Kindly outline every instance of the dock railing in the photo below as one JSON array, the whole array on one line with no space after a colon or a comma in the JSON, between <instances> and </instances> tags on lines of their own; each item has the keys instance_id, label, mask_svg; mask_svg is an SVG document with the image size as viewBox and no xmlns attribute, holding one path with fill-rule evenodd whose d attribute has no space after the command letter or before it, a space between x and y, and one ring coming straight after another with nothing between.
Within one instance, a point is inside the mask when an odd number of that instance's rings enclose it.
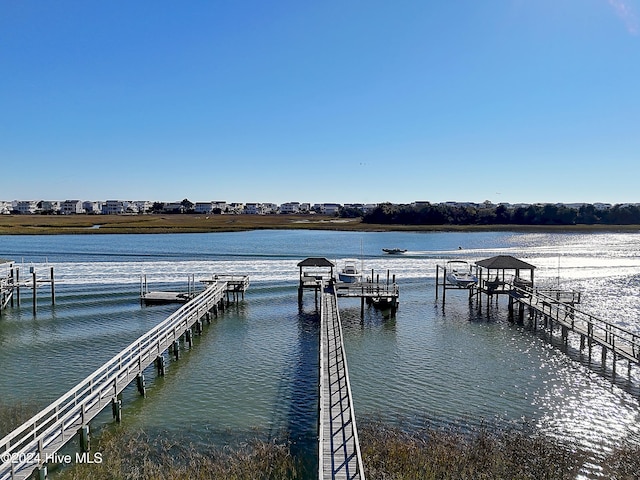
<instances>
[{"instance_id":1,"label":"dock railing","mask_svg":"<svg viewBox=\"0 0 640 480\"><path fill-rule=\"evenodd\" d=\"M365 478L361 452L356 424L356 419L342 332L342 326L337 303L336 291L323 292L321 307L320 350L319 420L318 442L319 440L318 479L348 479L352 480Z\"/></svg>"},{"instance_id":2,"label":"dock railing","mask_svg":"<svg viewBox=\"0 0 640 480\"><path fill-rule=\"evenodd\" d=\"M513 287L515 293L518 300L534 308L568 328L584 336L591 342L595 342L608 348L628 360L640 363L640 333L635 333L608 321L599 318L576 308L573 302L579 300L579 293L575 292L574 296L570 296L570 292L558 292L554 294L544 290L532 292L528 290Z\"/></svg>"},{"instance_id":3,"label":"dock railing","mask_svg":"<svg viewBox=\"0 0 640 480\"><path fill-rule=\"evenodd\" d=\"M109 404L116 400L119 393L189 328L222 300L226 289L226 284L222 282L212 285L161 323L131 344L60 398L0 440L0 480L27 479L33 472L34 468L41 466L85 425Z\"/></svg>"}]
</instances>

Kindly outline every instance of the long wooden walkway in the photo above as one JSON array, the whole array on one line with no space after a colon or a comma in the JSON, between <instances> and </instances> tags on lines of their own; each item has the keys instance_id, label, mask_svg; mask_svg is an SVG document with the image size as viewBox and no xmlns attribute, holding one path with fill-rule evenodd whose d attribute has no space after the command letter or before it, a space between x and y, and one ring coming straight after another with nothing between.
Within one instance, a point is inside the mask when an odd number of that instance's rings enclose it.
<instances>
[{"instance_id":1,"label":"long wooden walkway","mask_svg":"<svg viewBox=\"0 0 640 480\"><path fill-rule=\"evenodd\" d=\"M602 362L606 360L607 352L611 352L613 356L613 369L615 373L617 360L624 359L629 362L629 369L632 363L640 364L640 335L584 312L575 307L575 298L570 296L541 291L532 291L509 284L510 292L510 301L519 304L519 317L523 319L524 310L529 308L529 322L534 331L539 325L539 321L543 322L543 326L553 330L554 324L560 326L562 338L566 343L569 331L580 335L580 350L587 348L590 356L593 344L601 346Z\"/></svg>"},{"instance_id":2,"label":"long wooden walkway","mask_svg":"<svg viewBox=\"0 0 640 480\"><path fill-rule=\"evenodd\" d=\"M143 370L153 363L164 373L164 351L172 347L177 358L179 350L179 339L184 333L186 342L191 342L191 329L195 325L197 330L202 327L201 319L224 307L224 300L228 287L226 282L215 282L156 327L139 338L60 398L28 421L0 440L0 480L21 480L29 477L80 431L84 430L90 421L110 403L113 408L114 416L118 419L121 404L118 395L136 378L140 393L144 394L144 383Z\"/></svg>"},{"instance_id":3,"label":"long wooden walkway","mask_svg":"<svg viewBox=\"0 0 640 480\"><path fill-rule=\"evenodd\" d=\"M336 293L331 289L323 292L321 306L320 360L319 439L319 465L318 478L322 480L327 479L364 479L363 464L359 444L345 352L342 337L342 327L338 309Z\"/></svg>"}]
</instances>

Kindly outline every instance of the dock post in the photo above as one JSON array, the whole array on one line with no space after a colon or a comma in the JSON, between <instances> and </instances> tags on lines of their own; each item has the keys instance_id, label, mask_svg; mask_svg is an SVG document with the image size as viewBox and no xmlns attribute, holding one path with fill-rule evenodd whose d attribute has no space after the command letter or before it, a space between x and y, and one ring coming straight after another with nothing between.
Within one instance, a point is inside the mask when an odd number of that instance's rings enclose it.
<instances>
[{"instance_id":1,"label":"dock post","mask_svg":"<svg viewBox=\"0 0 640 480\"><path fill-rule=\"evenodd\" d=\"M601 363L603 364L603 368L604 367L606 363L607 349L603 344L602 348L601 357Z\"/></svg>"},{"instance_id":2,"label":"dock post","mask_svg":"<svg viewBox=\"0 0 640 480\"><path fill-rule=\"evenodd\" d=\"M193 341L192 332L191 328L188 328L185 332L185 341L188 347L191 348L192 348Z\"/></svg>"},{"instance_id":3,"label":"dock post","mask_svg":"<svg viewBox=\"0 0 640 480\"><path fill-rule=\"evenodd\" d=\"M13 293L13 286L15 285L14 280L14 268L12 265L10 272L10 277L12 288L11 292ZM11 304L10 302L12 309L14 306L14 296L12 293L10 300Z\"/></svg>"},{"instance_id":4,"label":"dock post","mask_svg":"<svg viewBox=\"0 0 640 480\"><path fill-rule=\"evenodd\" d=\"M33 314L35 317L37 310L37 284L35 268L31 267L32 272L33 290Z\"/></svg>"},{"instance_id":5,"label":"dock post","mask_svg":"<svg viewBox=\"0 0 640 480\"><path fill-rule=\"evenodd\" d=\"M141 396L146 397L146 384L144 375L142 372L137 375L136 380L138 392L139 392Z\"/></svg>"},{"instance_id":6,"label":"dock post","mask_svg":"<svg viewBox=\"0 0 640 480\"><path fill-rule=\"evenodd\" d=\"M55 305L55 289L54 272L54 268L53 265L50 269L51 292L51 299L52 305Z\"/></svg>"},{"instance_id":7,"label":"dock post","mask_svg":"<svg viewBox=\"0 0 640 480\"><path fill-rule=\"evenodd\" d=\"M89 425L83 425L79 430L80 444L80 448L82 453L90 452L90 430Z\"/></svg>"},{"instance_id":8,"label":"dock post","mask_svg":"<svg viewBox=\"0 0 640 480\"><path fill-rule=\"evenodd\" d=\"M165 360L163 355L159 355L156 359L156 365L158 376L164 376L165 374L166 365Z\"/></svg>"},{"instance_id":9,"label":"dock post","mask_svg":"<svg viewBox=\"0 0 640 480\"><path fill-rule=\"evenodd\" d=\"M48 473L47 466L43 465L36 468L38 477L37 475L38 480L48 480Z\"/></svg>"},{"instance_id":10,"label":"dock post","mask_svg":"<svg viewBox=\"0 0 640 480\"><path fill-rule=\"evenodd\" d=\"M112 411L113 417L117 423L121 423L122 417L122 401L116 397L113 397L112 402Z\"/></svg>"},{"instance_id":11,"label":"dock post","mask_svg":"<svg viewBox=\"0 0 640 480\"><path fill-rule=\"evenodd\" d=\"M436 302L438 299L438 295L439 277L439 265L436 265L436 281L435 296Z\"/></svg>"},{"instance_id":12,"label":"dock post","mask_svg":"<svg viewBox=\"0 0 640 480\"><path fill-rule=\"evenodd\" d=\"M179 346L179 342L176 338L173 343L173 351L175 359L175 360L179 360L180 352Z\"/></svg>"},{"instance_id":13,"label":"dock post","mask_svg":"<svg viewBox=\"0 0 640 480\"><path fill-rule=\"evenodd\" d=\"M561 328L561 336L563 344L566 346L568 342L568 329L567 327L563 325Z\"/></svg>"},{"instance_id":14,"label":"dock post","mask_svg":"<svg viewBox=\"0 0 640 480\"><path fill-rule=\"evenodd\" d=\"M17 268L16 271L15 286L16 284L16 302L18 307L20 307L21 302L20 295L19 273L19 268Z\"/></svg>"},{"instance_id":15,"label":"dock post","mask_svg":"<svg viewBox=\"0 0 640 480\"><path fill-rule=\"evenodd\" d=\"M442 305L444 309L446 298L446 268L445 266L443 273L442 293Z\"/></svg>"}]
</instances>

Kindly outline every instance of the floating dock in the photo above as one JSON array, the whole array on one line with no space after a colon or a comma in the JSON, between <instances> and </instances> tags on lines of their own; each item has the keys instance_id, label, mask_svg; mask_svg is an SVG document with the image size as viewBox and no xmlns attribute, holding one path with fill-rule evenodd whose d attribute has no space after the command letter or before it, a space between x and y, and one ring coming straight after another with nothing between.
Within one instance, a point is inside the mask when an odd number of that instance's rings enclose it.
<instances>
[{"instance_id":1,"label":"floating dock","mask_svg":"<svg viewBox=\"0 0 640 480\"><path fill-rule=\"evenodd\" d=\"M141 276L140 295L140 301L145 305L154 305L172 303L186 303L190 301L198 295L196 287L196 283L193 275L188 277L188 282L187 291L178 292L174 291L150 291L146 275ZM205 279L198 281L202 284L207 285L222 283L226 285L225 294L228 304L231 300L231 296L235 302L240 298L244 300L244 293L249 287L249 275L224 275L214 275L209 279Z\"/></svg>"}]
</instances>

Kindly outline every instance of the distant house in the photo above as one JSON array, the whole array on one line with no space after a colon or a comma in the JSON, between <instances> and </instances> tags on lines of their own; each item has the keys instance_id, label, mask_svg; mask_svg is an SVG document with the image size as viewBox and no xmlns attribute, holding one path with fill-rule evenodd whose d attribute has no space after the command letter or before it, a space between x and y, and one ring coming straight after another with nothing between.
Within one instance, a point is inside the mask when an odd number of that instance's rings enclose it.
<instances>
[{"instance_id":1,"label":"distant house","mask_svg":"<svg viewBox=\"0 0 640 480\"><path fill-rule=\"evenodd\" d=\"M214 202L210 201L211 202L196 202L194 208L194 212L198 214L209 214L213 213L214 208Z\"/></svg>"},{"instance_id":2,"label":"distant house","mask_svg":"<svg viewBox=\"0 0 640 480\"><path fill-rule=\"evenodd\" d=\"M6 214L10 214L13 208L12 207L12 203L7 201L0 201L0 215Z\"/></svg>"},{"instance_id":3,"label":"distant house","mask_svg":"<svg viewBox=\"0 0 640 480\"><path fill-rule=\"evenodd\" d=\"M163 207L163 212L166 213L184 213L185 209L184 205L180 202L172 202L170 203L165 203Z\"/></svg>"},{"instance_id":4,"label":"distant house","mask_svg":"<svg viewBox=\"0 0 640 480\"><path fill-rule=\"evenodd\" d=\"M281 204L279 209L281 214L294 214L299 212L300 210L300 203L298 202L289 202Z\"/></svg>"},{"instance_id":5,"label":"distant house","mask_svg":"<svg viewBox=\"0 0 640 480\"><path fill-rule=\"evenodd\" d=\"M260 215L264 214L263 204L259 203L246 203L244 207L244 209L243 213L246 214L256 215Z\"/></svg>"},{"instance_id":6,"label":"distant house","mask_svg":"<svg viewBox=\"0 0 640 480\"><path fill-rule=\"evenodd\" d=\"M135 208L136 212L140 214L148 214L146 213L152 212L151 211L153 207L153 202L149 201L135 201L131 203Z\"/></svg>"},{"instance_id":7,"label":"distant house","mask_svg":"<svg viewBox=\"0 0 640 480\"><path fill-rule=\"evenodd\" d=\"M322 214L329 215L334 215L338 214L339 210L342 206L340 204L330 203L324 203L320 205L320 211Z\"/></svg>"},{"instance_id":8,"label":"distant house","mask_svg":"<svg viewBox=\"0 0 640 480\"><path fill-rule=\"evenodd\" d=\"M60 213L61 209L61 202L59 201L41 201L40 212L43 213L56 214Z\"/></svg>"},{"instance_id":9,"label":"distant house","mask_svg":"<svg viewBox=\"0 0 640 480\"><path fill-rule=\"evenodd\" d=\"M226 213L235 214L240 214L242 213L244 209L244 205L243 203L239 203L233 202L234 203L229 203L226 208Z\"/></svg>"},{"instance_id":10,"label":"distant house","mask_svg":"<svg viewBox=\"0 0 640 480\"><path fill-rule=\"evenodd\" d=\"M82 206L82 201L78 200L66 200L60 204L60 212L65 215L78 214L84 213L84 210Z\"/></svg>"},{"instance_id":11,"label":"distant house","mask_svg":"<svg viewBox=\"0 0 640 480\"><path fill-rule=\"evenodd\" d=\"M103 204L102 213L108 215L119 215L127 213L128 202L117 200L108 200Z\"/></svg>"},{"instance_id":12,"label":"distant house","mask_svg":"<svg viewBox=\"0 0 640 480\"><path fill-rule=\"evenodd\" d=\"M85 201L82 203L82 207L85 213L92 214L102 214L103 206L103 202L99 201Z\"/></svg>"},{"instance_id":13,"label":"distant house","mask_svg":"<svg viewBox=\"0 0 640 480\"><path fill-rule=\"evenodd\" d=\"M262 205L263 213L266 214L272 214L277 213L278 209L278 205L273 203L263 203Z\"/></svg>"},{"instance_id":14,"label":"distant house","mask_svg":"<svg viewBox=\"0 0 640 480\"><path fill-rule=\"evenodd\" d=\"M39 201L17 201L15 207L15 211L21 214L33 214L38 213L39 210L38 205Z\"/></svg>"}]
</instances>

